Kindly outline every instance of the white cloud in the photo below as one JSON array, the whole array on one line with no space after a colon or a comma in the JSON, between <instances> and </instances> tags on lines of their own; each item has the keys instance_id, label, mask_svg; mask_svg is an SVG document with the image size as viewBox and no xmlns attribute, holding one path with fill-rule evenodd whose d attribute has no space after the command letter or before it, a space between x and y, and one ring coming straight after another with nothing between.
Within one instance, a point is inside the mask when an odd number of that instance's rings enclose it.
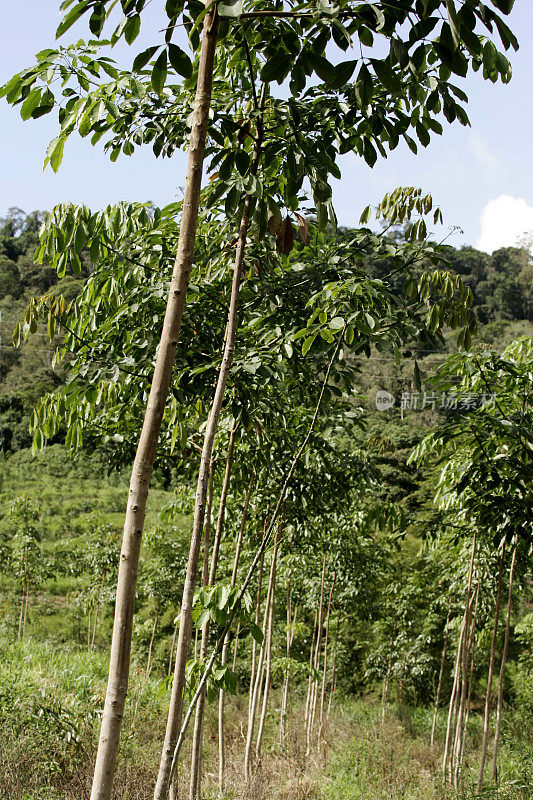
<instances>
[{"instance_id":1,"label":"white cloud","mask_svg":"<svg viewBox=\"0 0 533 800\"><path fill-rule=\"evenodd\" d=\"M490 253L502 247L516 246L522 235L533 232L533 206L529 205L524 199L506 195L502 195L489 201L483 210L481 216L481 234L476 245L478 249Z\"/></svg>"},{"instance_id":2,"label":"white cloud","mask_svg":"<svg viewBox=\"0 0 533 800\"><path fill-rule=\"evenodd\" d=\"M479 134L471 133L470 138L470 146L473 153L480 164L487 168L493 168L498 164L497 159L489 149L485 142Z\"/></svg>"}]
</instances>

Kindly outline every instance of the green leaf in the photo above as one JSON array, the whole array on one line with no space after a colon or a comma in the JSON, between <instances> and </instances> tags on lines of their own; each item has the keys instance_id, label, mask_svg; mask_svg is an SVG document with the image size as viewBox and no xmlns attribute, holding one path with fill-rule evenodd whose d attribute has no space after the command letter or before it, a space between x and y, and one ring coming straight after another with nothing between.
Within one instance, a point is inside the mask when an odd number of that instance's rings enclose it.
<instances>
[{"instance_id":1,"label":"green leaf","mask_svg":"<svg viewBox=\"0 0 533 800\"><path fill-rule=\"evenodd\" d=\"M21 107L20 114L22 119L25 120L29 119L32 115L33 111L38 107L41 99L41 91L38 89L33 89L28 96L24 102Z\"/></svg>"},{"instance_id":2,"label":"green leaf","mask_svg":"<svg viewBox=\"0 0 533 800\"><path fill-rule=\"evenodd\" d=\"M134 42L138 35L140 31L141 23L141 18L139 14L136 14L130 17L129 17L124 28L124 37L127 43L130 45Z\"/></svg>"},{"instance_id":3,"label":"green leaf","mask_svg":"<svg viewBox=\"0 0 533 800\"><path fill-rule=\"evenodd\" d=\"M334 331L338 331L344 328L345 324L345 321L343 317L338 316L329 321L329 326L330 330Z\"/></svg>"},{"instance_id":4,"label":"green leaf","mask_svg":"<svg viewBox=\"0 0 533 800\"><path fill-rule=\"evenodd\" d=\"M396 73L392 68L388 60L384 60L370 59L375 72L379 80L386 89L394 93L400 92L402 88L402 84Z\"/></svg>"},{"instance_id":5,"label":"green leaf","mask_svg":"<svg viewBox=\"0 0 533 800\"><path fill-rule=\"evenodd\" d=\"M414 368L414 381L415 387L419 392L421 389L421 376L420 369L419 369L417 361L415 359Z\"/></svg>"},{"instance_id":6,"label":"green leaf","mask_svg":"<svg viewBox=\"0 0 533 800\"><path fill-rule=\"evenodd\" d=\"M317 333L314 333L305 339L302 345L302 355L305 356L310 349L315 339L316 339Z\"/></svg>"},{"instance_id":7,"label":"green leaf","mask_svg":"<svg viewBox=\"0 0 533 800\"><path fill-rule=\"evenodd\" d=\"M155 53L159 48L158 46L152 46L143 51L136 56L133 63L132 67L132 71L137 72L141 71L148 63Z\"/></svg>"},{"instance_id":8,"label":"green leaf","mask_svg":"<svg viewBox=\"0 0 533 800\"><path fill-rule=\"evenodd\" d=\"M366 224L370 221L372 209L370 205L368 205L364 210L361 216L359 221L362 225Z\"/></svg>"},{"instance_id":9,"label":"green leaf","mask_svg":"<svg viewBox=\"0 0 533 800\"><path fill-rule=\"evenodd\" d=\"M492 0L493 5L497 7L501 11L505 14L509 14L514 6L514 0Z\"/></svg>"},{"instance_id":10,"label":"green leaf","mask_svg":"<svg viewBox=\"0 0 533 800\"><path fill-rule=\"evenodd\" d=\"M58 38L64 34L82 15L90 9L90 7L86 0L79 3L67 14L59 25L56 31L56 38Z\"/></svg>"},{"instance_id":11,"label":"green leaf","mask_svg":"<svg viewBox=\"0 0 533 800\"><path fill-rule=\"evenodd\" d=\"M168 48L168 61L177 73L186 79L191 77L193 69L191 60L187 54L179 47L173 43L169 43Z\"/></svg>"},{"instance_id":12,"label":"green leaf","mask_svg":"<svg viewBox=\"0 0 533 800\"><path fill-rule=\"evenodd\" d=\"M226 2L220 3L218 6L218 10L219 16L223 17L227 17L236 18L240 17L243 11L243 0L226 0Z\"/></svg>"},{"instance_id":13,"label":"green leaf","mask_svg":"<svg viewBox=\"0 0 533 800\"><path fill-rule=\"evenodd\" d=\"M46 156L45 165L49 162L54 172L57 172L61 163L63 157L63 153L66 137L64 136L59 136L52 140L52 141L48 147Z\"/></svg>"},{"instance_id":14,"label":"green leaf","mask_svg":"<svg viewBox=\"0 0 533 800\"><path fill-rule=\"evenodd\" d=\"M151 75L151 84L154 90L157 94L161 94L165 84L167 75L167 55L166 50L162 50L162 51L156 60Z\"/></svg>"},{"instance_id":15,"label":"green leaf","mask_svg":"<svg viewBox=\"0 0 533 800\"><path fill-rule=\"evenodd\" d=\"M281 83L288 73L291 66L291 62L288 56L283 57L284 54L270 59L266 62L261 71L261 81L264 83L268 83L275 80L279 83Z\"/></svg>"}]
</instances>

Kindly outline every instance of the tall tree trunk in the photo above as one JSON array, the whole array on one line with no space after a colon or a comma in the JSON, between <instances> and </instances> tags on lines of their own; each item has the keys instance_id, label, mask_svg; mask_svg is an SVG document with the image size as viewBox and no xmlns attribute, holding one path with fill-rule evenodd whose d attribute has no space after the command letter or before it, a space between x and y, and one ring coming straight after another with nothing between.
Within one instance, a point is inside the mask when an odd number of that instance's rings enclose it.
<instances>
[{"instance_id":1,"label":"tall tree trunk","mask_svg":"<svg viewBox=\"0 0 533 800\"><path fill-rule=\"evenodd\" d=\"M485 704L484 717L484 728L477 787L478 795L482 790L484 770L488 747L488 742L490 723L491 699L493 675L494 670L497 638L500 610L503 572L504 568L506 543L504 539L502 545L499 564L499 569L495 610L495 614L491 647Z\"/></svg>"},{"instance_id":2,"label":"tall tree trunk","mask_svg":"<svg viewBox=\"0 0 533 800\"><path fill-rule=\"evenodd\" d=\"M306 755L310 755L312 737L316 713L316 709L318 692L318 675L320 664L322 637L324 622L323 610L324 602L324 587L326 564L326 554L324 554L322 567L320 597L318 616L317 635L314 663L314 677L311 694L310 709L307 738Z\"/></svg>"},{"instance_id":3,"label":"tall tree trunk","mask_svg":"<svg viewBox=\"0 0 533 800\"><path fill-rule=\"evenodd\" d=\"M279 528L275 539L273 557L272 583L268 627L266 652L265 657L266 669L262 708L259 723L256 743L255 754L258 761L260 761L262 741L268 706L269 695L271 686L272 666L272 649L273 629L275 609L276 566L279 543Z\"/></svg>"},{"instance_id":4,"label":"tall tree trunk","mask_svg":"<svg viewBox=\"0 0 533 800\"><path fill-rule=\"evenodd\" d=\"M491 777L492 783L496 783L497 779L497 764L501 722L504 680L509 641L511 612L512 608L512 595L518 543L514 547L510 569L509 584L505 634L500 670L497 702L495 735L493 749L493 755Z\"/></svg>"},{"instance_id":5,"label":"tall tree trunk","mask_svg":"<svg viewBox=\"0 0 533 800\"><path fill-rule=\"evenodd\" d=\"M292 592L289 579L287 585L286 598L287 610L286 655L287 663L284 674L284 678L281 697L280 710L280 745L283 746L286 734L286 723L290 674L290 657L294 635L298 606L295 606L293 618L292 613Z\"/></svg>"},{"instance_id":6,"label":"tall tree trunk","mask_svg":"<svg viewBox=\"0 0 533 800\"><path fill-rule=\"evenodd\" d=\"M462 684L460 705L456 728L454 754L455 762L453 770L453 780L455 791L458 792L462 767L464 744L469 713L468 711L470 679L473 671L474 659L475 633L479 592L479 584L478 582L475 594L472 598L471 603L474 608L472 618L467 620L467 631L465 637L465 643L462 670Z\"/></svg>"},{"instance_id":7,"label":"tall tree trunk","mask_svg":"<svg viewBox=\"0 0 533 800\"><path fill-rule=\"evenodd\" d=\"M256 626L258 626L260 617L261 601L262 581L264 565L264 551L260 559L259 565L258 584L256 596L256 604L254 621ZM253 688L255 684L255 678L257 654L257 644L254 638L252 645L252 656L250 678L248 712L248 716L250 718L253 694ZM267 528L268 512L267 512L263 534L263 536Z\"/></svg>"},{"instance_id":8,"label":"tall tree trunk","mask_svg":"<svg viewBox=\"0 0 533 800\"><path fill-rule=\"evenodd\" d=\"M97 628L98 617L99 615L99 607L97 604L95 611L93 628L91 642L91 649L95 648L94 647Z\"/></svg>"},{"instance_id":9,"label":"tall tree trunk","mask_svg":"<svg viewBox=\"0 0 533 800\"><path fill-rule=\"evenodd\" d=\"M447 778L448 764L453 752L454 746L455 722L459 705L459 681L461 669L463 650L465 645L466 627L469 611L473 571L477 541L477 537L474 532L468 578L465 607L458 644L455 666L454 681L450 698L446 736L443 760L442 765L444 780Z\"/></svg>"},{"instance_id":10,"label":"tall tree trunk","mask_svg":"<svg viewBox=\"0 0 533 800\"><path fill-rule=\"evenodd\" d=\"M202 452L188 562L182 604L181 620L178 639L175 671L166 731L158 777L153 800L166 800L171 767L181 723L186 664L190 646L192 620L191 614L205 504L207 470L211 455L226 386L234 354L240 281L244 258L248 228L255 204L255 198L246 194L240 222L233 267L232 286L228 314L224 352L213 400L207 421ZM260 119L257 121L256 148L250 174L255 174L259 161L262 134Z\"/></svg>"},{"instance_id":11,"label":"tall tree trunk","mask_svg":"<svg viewBox=\"0 0 533 800\"><path fill-rule=\"evenodd\" d=\"M339 620L337 619L333 649L332 677L331 681L331 685L329 697L328 704L327 716L329 717L331 710L332 702L336 685L336 669L337 649L339 626Z\"/></svg>"},{"instance_id":12,"label":"tall tree trunk","mask_svg":"<svg viewBox=\"0 0 533 800\"><path fill-rule=\"evenodd\" d=\"M211 585L215 583L221 541L224 524L227 497L232 469L235 438L237 427L234 427L230 433L224 478L221 492L210 570L204 585ZM189 800L198 800L201 793L201 755L203 739L204 716L206 696L205 690L200 695L196 709L195 723L193 734L191 762ZM203 627L200 650L200 662L205 661L208 650L210 625L208 619Z\"/></svg>"},{"instance_id":13,"label":"tall tree trunk","mask_svg":"<svg viewBox=\"0 0 533 800\"><path fill-rule=\"evenodd\" d=\"M225 790L225 736L224 725L225 703L225 693L223 689L219 689L218 723L219 765L218 777L219 781L219 792L222 797ZM231 585L233 588L236 584L241 551L248 513L252 490L255 478L255 472L252 471L249 482L245 499L234 558L231 580ZM229 632L224 641L221 656L221 664L225 665L227 661L229 642ZM235 642L235 646L233 660L233 672L235 669L235 661L236 661L239 626L238 624Z\"/></svg>"},{"instance_id":14,"label":"tall tree trunk","mask_svg":"<svg viewBox=\"0 0 533 800\"><path fill-rule=\"evenodd\" d=\"M169 388L193 256L198 214L206 135L208 125L218 24L216 6L211 6L205 16L189 147L188 164L178 247L159 347L157 353L151 388L131 477L119 566L108 682L90 800L110 800L128 684L135 590L141 541L144 524L148 491L159 434Z\"/></svg>"},{"instance_id":15,"label":"tall tree trunk","mask_svg":"<svg viewBox=\"0 0 533 800\"><path fill-rule=\"evenodd\" d=\"M29 586L27 586L26 589L25 601L24 606L24 613L22 629L22 636L24 639L27 617L27 613L29 601Z\"/></svg>"},{"instance_id":16,"label":"tall tree trunk","mask_svg":"<svg viewBox=\"0 0 533 800\"><path fill-rule=\"evenodd\" d=\"M438 710L442 686L446 654L448 641L449 625L451 606L451 597L450 597L445 627L445 633L439 674L435 704L430 741L430 746L433 747L437 720L438 716Z\"/></svg>"},{"instance_id":17,"label":"tall tree trunk","mask_svg":"<svg viewBox=\"0 0 533 800\"><path fill-rule=\"evenodd\" d=\"M260 649L256 669L251 702L249 714L244 764L245 768L245 778L247 783L251 782L252 772L252 747L255 725L255 720L258 707L263 679L264 662L267 648L268 629L270 618L270 607L272 599L272 591L275 580L276 561L277 549L277 536L276 534L268 587L262 628L263 632L263 642Z\"/></svg>"},{"instance_id":18,"label":"tall tree trunk","mask_svg":"<svg viewBox=\"0 0 533 800\"><path fill-rule=\"evenodd\" d=\"M24 610L25 594L24 584L22 590L20 610L18 628L18 634L17 639L21 641L22 635L22 626Z\"/></svg>"},{"instance_id":19,"label":"tall tree trunk","mask_svg":"<svg viewBox=\"0 0 533 800\"><path fill-rule=\"evenodd\" d=\"M174 622L174 628L172 637L171 641L171 645L169 658L168 671L168 676L170 676L172 670L172 666L174 649L175 641L177 633L177 622Z\"/></svg>"},{"instance_id":20,"label":"tall tree trunk","mask_svg":"<svg viewBox=\"0 0 533 800\"><path fill-rule=\"evenodd\" d=\"M89 607L88 611L87 628L87 651L91 650L90 649L91 631L91 621L92 617L91 613L91 609ZM22 606L21 608L21 615L22 613Z\"/></svg>"},{"instance_id":21,"label":"tall tree trunk","mask_svg":"<svg viewBox=\"0 0 533 800\"><path fill-rule=\"evenodd\" d=\"M318 607L315 611L309 657L309 671L308 684L306 698L305 717L306 743L306 749L310 749L309 730L309 724L311 709L311 705L313 681L313 668L316 638L317 634L318 612Z\"/></svg>"},{"instance_id":22,"label":"tall tree trunk","mask_svg":"<svg viewBox=\"0 0 533 800\"><path fill-rule=\"evenodd\" d=\"M457 793L459 790L465 745L471 708L471 697L475 662L476 630L477 614L478 608L480 584L478 583L476 589L474 609L470 637L469 649L470 665L468 679L468 688L465 717L463 727L461 733L460 743L455 770L455 786Z\"/></svg>"},{"instance_id":23,"label":"tall tree trunk","mask_svg":"<svg viewBox=\"0 0 533 800\"><path fill-rule=\"evenodd\" d=\"M200 694L203 690L214 666L215 660L222 648L225 638L233 623L238 605L242 600L249 586L256 569L265 552L276 524L283 510L287 490L295 471L297 465L309 442L316 425L334 362L337 358L342 341L340 336L333 351L325 374L312 418L306 434L291 461L282 483L274 509L260 545L253 558L235 601L235 605L230 612L226 623L212 651L208 662L187 709L178 735L171 762L170 777L175 773L186 733Z\"/></svg>"},{"instance_id":24,"label":"tall tree trunk","mask_svg":"<svg viewBox=\"0 0 533 800\"><path fill-rule=\"evenodd\" d=\"M319 714L319 734L318 732L319 747L322 740L323 732L324 714L324 710L327 676L328 649L329 629L330 618L332 598L336 580L336 574L334 574L332 584L329 595L327 607L324 646L324 655L322 681Z\"/></svg>"}]
</instances>

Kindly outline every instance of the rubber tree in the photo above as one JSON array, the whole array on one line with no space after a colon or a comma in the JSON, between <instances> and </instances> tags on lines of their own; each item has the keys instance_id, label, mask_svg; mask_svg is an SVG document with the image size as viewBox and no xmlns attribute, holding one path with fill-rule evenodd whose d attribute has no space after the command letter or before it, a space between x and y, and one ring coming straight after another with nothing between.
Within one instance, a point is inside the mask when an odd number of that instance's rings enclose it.
<instances>
[{"instance_id":1,"label":"rubber tree","mask_svg":"<svg viewBox=\"0 0 533 800\"><path fill-rule=\"evenodd\" d=\"M251 60L249 37L255 59L262 57L261 81L282 83L290 74L290 91L303 99L275 102L276 134L268 154L273 170L278 168L276 157L288 163L286 186L290 210L306 175L310 180L320 228L334 220L328 174L337 175L336 154L355 149L372 166L379 152L385 155L384 142L393 149L402 136L415 151L417 143L405 132L412 126L423 146L441 126L434 118L443 110L447 118L467 122L461 90L451 89L446 74L466 75L470 62L492 80L511 78L509 64L491 43L485 48L476 29L479 23L490 30L494 21L506 48L517 44L498 14L479 2L459 11L447 0L445 20L436 14L445 3L435 0L419 8L361 7L346 3L342 8L311 13L307 4L288 12L245 8L239 3L219 8L228 15L229 51L235 41L238 69L247 76ZM55 170L59 166L66 138L76 129L96 141L107 133L112 157L133 152L136 141L153 141L156 153L170 154L177 142L190 141L188 170L176 262L142 430L133 471L120 566L109 684L92 799L109 797L127 688L134 593L147 492L168 391L193 254L218 25L217 7L211 5L203 14L203 36L197 61L196 96L191 131L169 126L164 91L169 65L187 75L191 71L190 60L170 39L183 13L194 43L199 20L190 20L179 3L166 3L170 21L163 44L139 54L133 69L141 71L158 51L150 71L150 87L158 97L156 122L142 85L129 74L126 84L118 73L114 82L91 91L92 79L103 71L114 78L115 67L102 57L77 62L88 49L83 43L61 51L43 51L36 66L15 76L2 90L10 103L20 104L23 117L40 116L56 106L53 84L58 74L68 101L59 113L61 132L48 148L47 159ZM372 52L334 66L324 54L330 39L344 52L362 27L366 33L356 43L371 48L374 33L391 41L387 58L372 58ZM91 32L99 37L106 20L106 3L63 4L64 16L57 33L62 34L88 11ZM122 37L133 42L138 34L144 2L122 1L125 18L113 33L112 43ZM291 251L292 223L273 211L280 250ZM228 180L221 182L221 193L227 191L226 213L231 214L242 192ZM248 174L246 197L258 196L264 188L254 180L250 159L241 168ZM424 112L411 116L402 111L399 96L407 97ZM184 624L178 663L184 663L189 627ZM324 85L305 91L306 78L315 72ZM409 47L403 46L398 32L405 23L410 24ZM69 254L64 248L56 262L60 271L65 269ZM69 250L74 269L80 264L77 246ZM198 536L193 532L190 566L192 571ZM200 491L195 530L203 513ZM266 218L267 204L258 203L258 214ZM347 84L357 65L360 69L355 83ZM31 313L22 332L27 333L32 324ZM80 88L63 87L73 78ZM252 97L255 85L251 76L248 98ZM189 595L194 587L192 575L187 590ZM248 133L248 120L243 120L243 132ZM210 418L216 429L216 412ZM219 148L225 137L219 133Z\"/></svg>"}]
</instances>

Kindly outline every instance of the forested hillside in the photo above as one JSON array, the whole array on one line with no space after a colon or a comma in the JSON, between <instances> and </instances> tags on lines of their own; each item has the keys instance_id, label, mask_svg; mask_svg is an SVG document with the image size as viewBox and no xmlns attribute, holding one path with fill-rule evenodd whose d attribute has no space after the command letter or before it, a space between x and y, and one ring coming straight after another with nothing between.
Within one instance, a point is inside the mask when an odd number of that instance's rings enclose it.
<instances>
[{"instance_id":1,"label":"forested hillside","mask_svg":"<svg viewBox=\"0 0 533 800\"><path fill-rule=\"evenodd\" d=\"M57 172L73 133L104 149L112 162L148 145L156 158L188 152L183 197L167 206L127 201L96 210L66 202L27 216L15 208L1 221L0 478L0 795L8 800L173 800L290 798L405 800L533 800L532 552L533 420L532 258L528 246L487 253L445 245L443 212L422 188L399 186L347 228L338 228L332 188L348 152L368 169L402 144L415 155L451 124L469 125L465 76L507 85L518 40L505 21L513 0L399 0L371 3L320 0L267 4L263 0L147 3L142 0L64 0L55 42L0 88L0 94L26 121L57 113L57 134L46 150L45 165ZM156 5L164 18L147 50L138 37ZM125 67L121 46L132 48L133 61Z\"/></svg>"}]
</instances>

